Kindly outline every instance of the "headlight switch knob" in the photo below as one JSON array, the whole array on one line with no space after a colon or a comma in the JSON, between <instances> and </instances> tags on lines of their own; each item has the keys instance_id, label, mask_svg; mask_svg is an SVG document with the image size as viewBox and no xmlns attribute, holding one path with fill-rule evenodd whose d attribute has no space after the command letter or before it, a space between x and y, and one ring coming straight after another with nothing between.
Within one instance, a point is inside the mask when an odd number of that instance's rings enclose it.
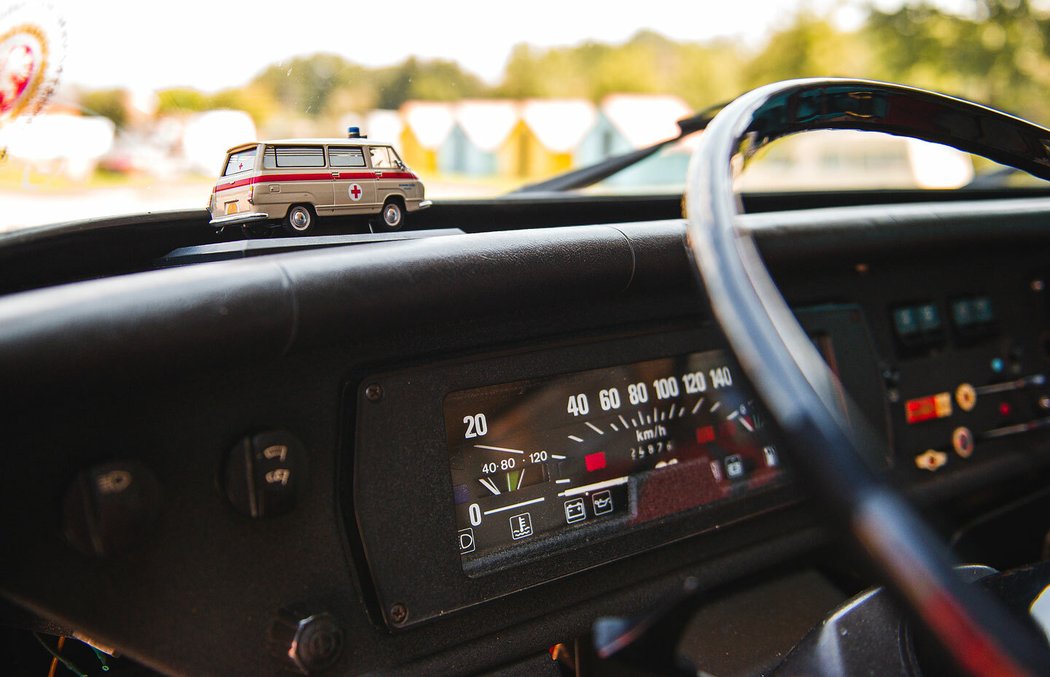
<instances>
[{"instance_id":1,"label":"headlight switch knob","mask_svg":"<svg viewBox=\"0 0 1050 677\"><path fill-rule=\"evenodd\" d=\"M343 630L331 614L325 613L302 615L286 609L281 609L271 625L268 640L271 654L284 663L286 668L307 675L315 674L332 666L337 662L343 650L344 640Z\"/></svg>"}]
</instances>

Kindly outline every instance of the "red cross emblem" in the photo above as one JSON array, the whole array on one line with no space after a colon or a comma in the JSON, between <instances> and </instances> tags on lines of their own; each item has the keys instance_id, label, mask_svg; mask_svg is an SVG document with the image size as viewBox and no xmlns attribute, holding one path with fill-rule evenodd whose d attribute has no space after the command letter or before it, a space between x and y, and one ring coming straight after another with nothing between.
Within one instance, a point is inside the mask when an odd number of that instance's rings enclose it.
<instances>
[{"instance_id":1,"label":"red cross emblem","mask_svg":"<svg viewBox=\"0 0 1050 677\"><path fill-rule=\"evenodd\" d=\"M356 202L356 201L360 200L362 194L362 190L359 184L354 183L349 186L348 192L351 199Z\"/></svg>"}]
</instances>

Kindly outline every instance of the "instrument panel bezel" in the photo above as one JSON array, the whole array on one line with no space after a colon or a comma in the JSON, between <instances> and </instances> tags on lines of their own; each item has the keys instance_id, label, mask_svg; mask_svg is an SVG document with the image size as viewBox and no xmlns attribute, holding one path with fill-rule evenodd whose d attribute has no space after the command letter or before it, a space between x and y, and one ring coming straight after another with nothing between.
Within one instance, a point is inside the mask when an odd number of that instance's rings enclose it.
<instances>
[{"instance_id":1,"label":"instrument panel bezel","mask_svg":"<svg viewBox=\"0 0 1050 677\"><path fill-rule=\"evenodd\" d=\"M552 376L726 347L718 328L711 324L685 329L680 324L598 338L588 337L526 349L467 356L388 372L379 368L348 385L346 392L347 419L354 422L351 478L353 515L383 621L392 629L400 630L557 579L786 508L799 500L799 493L791 483L778 483L742 497L667 516L623 532L596 531L583 540L570 533L551 536L542 552L531 551L518 562L494 556L492 566L466 573L456 546L457 533L443 404L448 393L490 385ZM806 324L834 335L856 331L866 338L864 322L848 322L849 308L815 312ZM428 585L419 585L421 567L428 571ZM376 385L383 395L375 399Z\"/></svg>"}]
</instances>

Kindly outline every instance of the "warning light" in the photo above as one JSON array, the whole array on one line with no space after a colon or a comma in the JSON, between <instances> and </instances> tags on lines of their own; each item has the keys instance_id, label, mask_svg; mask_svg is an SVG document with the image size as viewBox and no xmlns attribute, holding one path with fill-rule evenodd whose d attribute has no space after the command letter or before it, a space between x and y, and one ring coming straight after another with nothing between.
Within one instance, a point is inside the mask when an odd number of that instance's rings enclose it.
<instances>
[{"instance_id":1,"label":"warning light","mask_svg":"<svg viewBox=\"0 0 1050 677\"><path fill-rule=\"evenodd\" d=\"M699 444L706 444L715 440L715 431L713 425L707 425L696 429L696 439Z\"/></svg>"},{"instance_id":2,"label":"warning light","mask_svg":"<svg viewBox=\"0 0 1050 677\"><path fill-rule=\"evenodd\" d=\"M606 467L606 461L605 452L596 452L585 455L585 464L587 472L593 472L602 469Z\"/></svg>"},{"instance_id":3,"label":"warning light","mask_svg":"<svg viewBox=\"0 0 1050 677\"><path fill-rule=\"evenodd\" d=\"M933 395L909 400L905 402L905 408L906 420L908 424L913 424L936 419L949 417L952 413L951 395L945 392Z\"/></svg>"},{"instance_id":4,"label":"warning light","mask_svg":"<svg viewBox=\"0 0 1050 677\"><path fill-rule=\"evenodd\" d=\"M1001 402L998 408L999 414L1003 417L1009 417L1012 413L1012 406L1007 402Z\"/></svg>"}]
</instances>

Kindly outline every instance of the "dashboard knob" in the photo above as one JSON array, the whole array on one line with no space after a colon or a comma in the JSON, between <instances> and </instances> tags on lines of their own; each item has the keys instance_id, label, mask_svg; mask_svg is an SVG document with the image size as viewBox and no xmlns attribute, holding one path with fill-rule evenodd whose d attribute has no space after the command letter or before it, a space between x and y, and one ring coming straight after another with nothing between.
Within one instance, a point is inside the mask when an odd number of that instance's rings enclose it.
<instances>
[{"instance_id":1,"label":"dashboard knob","mask_svg":"<svg viewBox=\"0 0 1050 677\"><path fill-rule=\"evenodd\" d=\"M82 552L100 557L108 556L129 550L146 538L153 529L159 514L160 496L160 485L152 471L140 462L129 460L101 464L80 472L66 491L63 508L63 530L68 543Z\"/></svg>"},{"instance_id":2,"label":"dashboard knob","mask_svg":"<svg viewBox=\"0 0 1050 677\"><path fill-rule=\"evenodd\" d=\"M297 671L305 675L314 674L334 665L342 653L344 641L342 628L331 614L325 613L303 616L282 608L271 625L268 640L271 654L283 662L286 668Z\"/></svg>"},{"instance_id":3,"label":"dashboard knob","mask_svg":"<svg viewBox=\"0 0 1050 677\"><path fill-rule=\"evenodd\" d=\"M289 432L281 430L272 430L244 437L230 450L224 467L223 486L227 498L238 511L254 518L272 517L289 512L294 508L303 480L301 476L305 470L305 456L303 444Z\"/></svg>"}]
</instances>

